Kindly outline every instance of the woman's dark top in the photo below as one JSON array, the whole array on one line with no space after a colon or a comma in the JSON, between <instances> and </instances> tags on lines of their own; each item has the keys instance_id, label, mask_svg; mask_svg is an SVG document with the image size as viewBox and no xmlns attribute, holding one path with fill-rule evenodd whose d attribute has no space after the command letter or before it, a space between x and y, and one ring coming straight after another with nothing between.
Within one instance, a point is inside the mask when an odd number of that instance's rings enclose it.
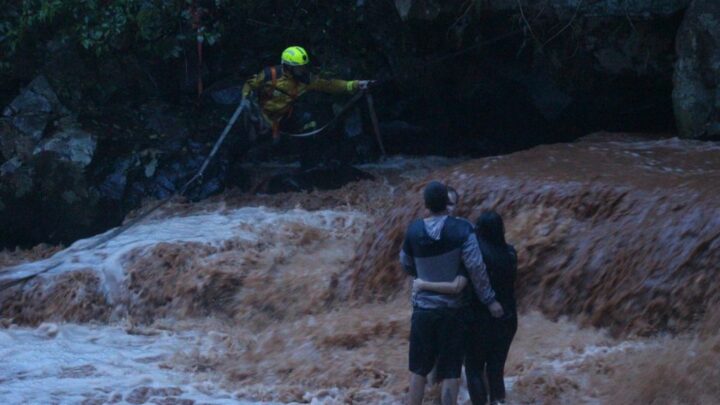
<instances>
[{"instance_id":1,"label":"woman's dark top","mask_svg":"<svg viewBox=\"0 0 720 405\"><path fill-rule=\"evenodd\" d=\"M517 253L513 246L506 244L501 245L493 244L478 238L480 247L489 277L491 285L496 294L496 299L502 306L505 313L505 317L515 316L517 312L517 305L514 291L514 287L517 276ZM473 300L473 303L479 305L484 311L489 313L485 305L480 304L479 300Z\"/></svg>"}]
</instances>

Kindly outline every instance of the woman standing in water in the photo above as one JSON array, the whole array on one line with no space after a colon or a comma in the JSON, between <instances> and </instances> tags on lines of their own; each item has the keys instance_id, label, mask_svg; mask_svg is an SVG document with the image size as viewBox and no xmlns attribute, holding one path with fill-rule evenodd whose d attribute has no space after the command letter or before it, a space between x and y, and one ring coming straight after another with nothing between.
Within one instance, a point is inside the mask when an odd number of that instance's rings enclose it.
<instances>
[{"instance_id":1,"label":"woman standing in water","mask_svg":"<svg viewBox=\"0 0 720 405\"><path fill-rule=\"evenodd\" d=\"M492 287L496 293L496 297L504 309L505 315L501 318L493 318L484 306L475 297L468 319L468 337L466 349L465 365L468 388L473 405L487 404L488 396L491 404L501 404L505 402L504 367L510 346L517 329L517 312L514 288L517 272L517 257L515 249L505 241L503 220L500 215L493 211L484 211L477 220L476 231L481 249ZM434 283L417 280L414 284L415 289L443 292L457 283Z\"/></svg>"}]
</instances>

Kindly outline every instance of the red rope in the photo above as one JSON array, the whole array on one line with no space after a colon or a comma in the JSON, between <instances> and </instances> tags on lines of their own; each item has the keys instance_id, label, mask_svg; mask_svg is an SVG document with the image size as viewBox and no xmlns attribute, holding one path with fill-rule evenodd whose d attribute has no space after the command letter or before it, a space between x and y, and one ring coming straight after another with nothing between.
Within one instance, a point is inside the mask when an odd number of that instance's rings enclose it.
<instances>
[{"instance_id":1,"label":"red rope","mask_svg":"<svg viewBox=\"0 0 720 405\"><path fill-rule=\"evenodd\" d=\"M202 14L203 12L201 8L195 6L195 2L191 5L192 25L193 29L197 31L197 53L198 57L197 62L197 72L198 82L197 86L198 94L198 99L200 99L204 89L202 78L203 49L202 27L201 22Z\"/></svg>"},{"instance_id":2,"label":"red rope","mask_svg":"<svg viewBox=\"0 0 720 405\"><path fill-rule=\"evenodd\" d=\"M198 29L197 51L198 55L198 65L197 69L198 79L198 97L199 99L203 92L202 69L203 49L203 42L200 36L201 31Z\"/></svg>"}]
</instances>

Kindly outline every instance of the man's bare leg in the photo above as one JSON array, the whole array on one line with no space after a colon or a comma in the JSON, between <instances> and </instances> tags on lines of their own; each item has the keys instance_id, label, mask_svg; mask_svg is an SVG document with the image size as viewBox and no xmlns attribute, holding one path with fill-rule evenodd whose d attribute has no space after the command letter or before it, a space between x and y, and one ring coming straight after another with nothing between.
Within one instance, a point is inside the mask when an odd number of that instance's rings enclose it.
<instances>
[{"instance_id":1,"label":"man's bare leg","mask_svg":"<svg viewBox=\"0 0 720 405\"><path fill-rule=\"evenodd\" d=\"M431 386L438 384L440 384L441 381L437 379L437 365L436 365L427 376L427 383Z\"/></svg>"},{"instance_id":2,"label":"man's bare leg","mask_svg":"<svg viewBox=\"0 0 720 405\"><path fill-rule=\"evenodd\" d=\"M442 382L441 397L441 401L442 405L456 405L459 389L459 379L443 379Z\"/></svg>"},{"instance_id":3,"label":"man's bare leg","mask_svg":"<svg viewBox=\"0 0 720 405\"><path fill-rule=\"evenodd\" d=\"M409 392L409 405L421 405L423 400L426 381L426 377L413 373L411 373Z\"/></svg>"}]
</instances>

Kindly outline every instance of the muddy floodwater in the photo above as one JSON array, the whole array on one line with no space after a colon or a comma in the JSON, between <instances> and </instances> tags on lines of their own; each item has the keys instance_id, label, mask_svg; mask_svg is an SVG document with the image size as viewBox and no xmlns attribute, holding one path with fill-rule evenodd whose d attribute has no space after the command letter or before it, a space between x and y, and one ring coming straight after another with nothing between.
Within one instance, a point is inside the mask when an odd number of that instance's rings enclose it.
<instances>
[{"instance_id":1,"label":"muddy floodwater","mask_svg":"<svg viewBox=\"0 0 720 405\"><path fill-rule=\"evenodd\" d=\"M461 192L460 214L474 219L482 209L495 208L505 217L509 241L519 250L519 328L506 368L509 403L530 404L714 404L720 402L720 282L717 276L720 264L720 144L599 133L572 144L544 146L506 156L466 161L423 158L396 158L367 168L377 179L351 184L335 191L253 196L231 191L200 203L176 202L102 246L86 250L102 234L64 248L50 247L0 253L1 284L49 269L41 275L0 292L0 403L263 404L402 404L408 385L407 358L410 311L409 285L396 262L400 239L409 220L422 214L420 191L430 177L447 181ZM437 388L429 388L427 404L438 400ZM464 390L459 403L470 403Z\"/></svg>"}]
</instances>

